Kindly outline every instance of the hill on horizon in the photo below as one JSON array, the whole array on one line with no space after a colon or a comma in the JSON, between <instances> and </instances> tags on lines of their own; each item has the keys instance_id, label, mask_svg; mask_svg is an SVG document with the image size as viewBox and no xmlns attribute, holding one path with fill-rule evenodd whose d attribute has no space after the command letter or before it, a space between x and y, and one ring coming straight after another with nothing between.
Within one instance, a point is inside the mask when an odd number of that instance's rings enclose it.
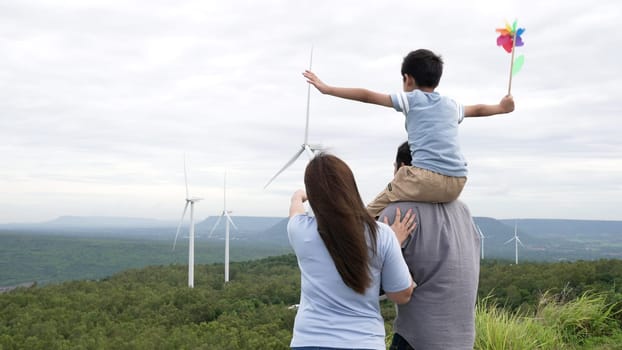
<instances>
[{"instance_id":1,"label":"hill on horizon","mask_svg":"<svg viewBox=\"0 0 622 350\"><path fill-rule=\"evenodd\" d=\"M519 246L519 260L549 261L608 258L622 258L622 221L546 219L497 219L489 217L474 217L474 221L481 229L484 235L484 256L493 258L514 259L514 245L508 241L513 237L515 224L523 246ZM160 240L173 242L176 233L177 223L162 220L116 217L84 217L64 216L53 220L37 224L22 224L0 225L0 232L41 234L42 235L65 235L77 237L89 237ZM283 217L232 216L236 227L230 226L230 240L235 241L242 241L283 248L289 247L286 229L288 219ZM210 237L210 232L218 220L216 215L196 222L196 242L223 241L225 236L225 223L223 219ZM183 241L187 236L188 228L186 223L181 232L178 242Z\"/></svg>"},{"instance_id":2,"label":"hill on horizon","mask_svg":"<svg viewBox=\"0 0 622 350\"><path fill-rule=\"evenodd\" d=\"M501 232L502 224L504 229L511 228L507 232L513 233L514 224L517 224L519 229L526 233L535 235L582 234L586 233L611 235L622 234L622 220L596 220L562 219L549 218L545 219L535 218L499 219L475 215L474 220L484 231L484 227ZM82 216L64 215L48 221L29 223L10 223L0 224L0 229L17 229L22 228L31 229L64 228L94 229L101 228L152 228L177 227L178 221L133 217L105 216ZM277 224L287 220L287 217L251 216L231 216L239 231L246 232L262 232ZM219 216L210 216L204 219L195 221L195 229L209 232L219 219ZM221 221L215 232L224 231L224 221ZM185 220L181 227L187 227L189 220Z\"/></svg>"}]
</instances>

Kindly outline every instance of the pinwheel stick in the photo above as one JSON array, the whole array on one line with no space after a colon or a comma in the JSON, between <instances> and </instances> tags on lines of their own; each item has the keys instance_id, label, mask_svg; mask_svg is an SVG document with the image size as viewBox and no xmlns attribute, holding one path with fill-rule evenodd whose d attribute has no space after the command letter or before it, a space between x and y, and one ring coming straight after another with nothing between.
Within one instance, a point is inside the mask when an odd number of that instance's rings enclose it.
<instances>
[{"instance_id":1,"label":"pinwheel stick","mask_svg":"<svg viewBox=\"0 0 622 350\"><path fill-rule=\"evenodd\" d=\"M512 78L513 74L512 74L514 62L514 55L515 51L516 37L517 31L515 31L513 37L512 44L511 59L511 63L509 73L510 71L509 78L508 91L508 95L512 94L511 93Z\"/></svg>"}]
</instances>

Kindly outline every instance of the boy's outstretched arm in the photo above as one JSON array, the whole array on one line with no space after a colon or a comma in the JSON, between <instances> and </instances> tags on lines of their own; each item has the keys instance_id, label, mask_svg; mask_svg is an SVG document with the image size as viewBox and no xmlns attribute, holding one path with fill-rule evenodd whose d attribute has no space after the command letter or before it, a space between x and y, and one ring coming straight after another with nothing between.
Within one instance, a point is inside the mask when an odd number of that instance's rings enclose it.
<instances>
[{"instance_id":1,"label":"boy's outstretched arm","mask_svg":"<svg viewBox=\"0 0 622 350\"><path fill-rule=\"evenodd\" d=\"M482 104L466 106L464 108L464 117L475 117L490 116L500 114L511 113L514 109L514 101L512 95L505 95L502 99L498 104L492 105L488 105Z\"/></svg>"},{"instance_id":2,"label":"boy's outstretched arm","mask_svg":"<svg viewBox=\"0 0 622 350\"><path fill-rule=\"evenodd\" d=\"M321 81L314 73L306 69L303 75L307 80L307 82L317 88L322 94L326 94L346 99L354 100L378 105L388 107L393 107L393 105L389 94L383 94L360 88L350 88L330 86Z\"/></svg>"}]
</instances>

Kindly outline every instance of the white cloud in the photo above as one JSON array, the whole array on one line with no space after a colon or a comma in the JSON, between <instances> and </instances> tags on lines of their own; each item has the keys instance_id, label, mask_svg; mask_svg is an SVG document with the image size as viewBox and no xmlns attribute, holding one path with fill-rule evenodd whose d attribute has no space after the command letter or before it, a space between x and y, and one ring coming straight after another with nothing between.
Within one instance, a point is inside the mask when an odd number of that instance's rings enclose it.
<instances>
[{"instance_id":1,"label":"white cloud","mask_svg":"<svg viewBox=\"0 0 622 350\"><path fill-rule=\"evenodd\" d=\"M463 198L476 215L503 217L546 217L620 220L622 159L620 109L622 71L616 60L620 35L616 29L622 6L614 0L595 3L481 1L459 3L447 1L421 3L393 1L371 3L312 1L181 1L7 1L0 6L0 145L0 222L45 220L61 215L112 215L178 219L183 205L183 156L191 165L192 189L207 199L197 206L198 215L216 215L221 209L223 172L227 168L231 209L238 214L286 216L290 193L301 186L305 160L300 160L265 191L262 186L295 152L303 140L307 87L300 73L308 66L310 45L314 45L314 70L329 83L393 92L401 89L399 70L402 57L413 48L428 47L442 54L446 64L439 91L467 104L497 102L506 91L510 56L496 46L494 29L515 18L525 27L525 65L511 84L518 108L511 115L465 121L461 127L461 142L471 170ZM378 107L340 100L311 91L310 141L324 144L350 164L366 202L390 180L394 149L406 137L400 113Z\"/></svg>"}]
</instances>

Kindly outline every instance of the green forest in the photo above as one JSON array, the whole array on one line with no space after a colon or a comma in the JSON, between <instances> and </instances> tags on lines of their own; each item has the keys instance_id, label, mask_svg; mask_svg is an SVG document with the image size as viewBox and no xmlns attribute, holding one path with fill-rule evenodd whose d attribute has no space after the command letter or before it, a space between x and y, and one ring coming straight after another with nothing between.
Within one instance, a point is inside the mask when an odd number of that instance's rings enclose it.
<instances>
[{"instance_id":1,"label":"green forest","mask_svg":"<svg viewBox=\"0 0 622 350\"><path fill-rule=\"evenodd\" d=\"M65 235L0 231L0 286L9 286L36 281L39 284L57 283L71 280L100 279L128 269L155 265L188 264L188 246L187 239L180 239L175 250L172 249L173 235L169 240L138 238L134 236L120 237L73 236ZM252 242L237 240L231 242L231 261L246 261L265 257L291 253L289 246L260 242ZM195 264L209 264L224 261L224 241L197 241L195 245Z\"/></svg>"},{"instance_id":2,"label":"green forest","mask_svg":"<svg viewBox=\"0 0 622 350\"><path fill-rule=\"evenodd\" d=\"M0 295L0 349L288 349L296 310L289 307L299 301L300 278L294 254L231 263L231 282L224 284L223 264L200 264L195 268L195 289L187 288L187 266L182 264L163 265L125 271L97 281L88 280L74 281L17 289ZM622 339L622 260L601 260L557 263L531 263L511 265L504 261L486 261L482 264L477 315L477 332L476 349L621 349ZM387 335L391 335L391 321L396 316L391 302L383 301L383 314L386 321Z\"/></svg>"}]
</instances>

